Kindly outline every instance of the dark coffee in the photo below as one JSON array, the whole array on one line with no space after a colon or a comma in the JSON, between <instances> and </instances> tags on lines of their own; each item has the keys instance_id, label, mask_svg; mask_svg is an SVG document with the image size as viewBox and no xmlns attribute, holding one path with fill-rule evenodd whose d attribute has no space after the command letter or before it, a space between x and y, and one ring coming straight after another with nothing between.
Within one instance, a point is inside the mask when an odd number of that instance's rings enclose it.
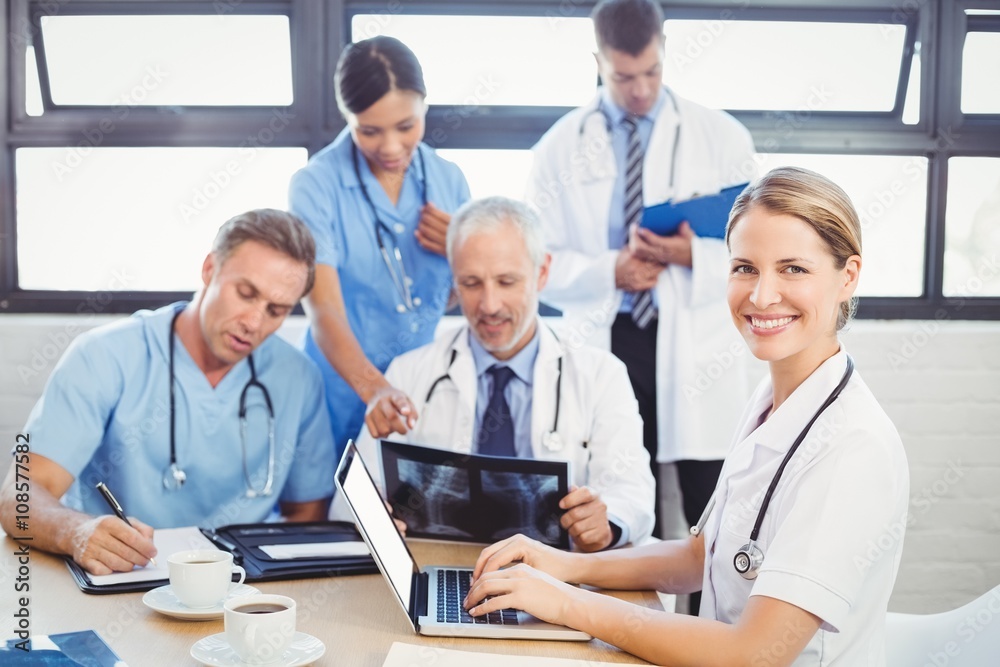
<instances>
[{"instance_id":1,"label":"dark coffee","mask_svg":"<svg viewBox=\"0 0 1000 667\"><path fill-rule=\"evenodd\" d=\"M234 608L235 612L248 614L266 614L284 611L289 608L281 604L270 603L259 603L255 604L249 604Z\"/></svg>"},{"instance_id":2,"label":"dark coffee","mask_svg":"<svg viewBox=\"0 0 1000 667\"><path fill-rule=\"evenodd\" d=\"M190 561L186 561L187 564L206 564L219 562L220 561L210 560L192 560Z\"/></svg>"}]
</instances>

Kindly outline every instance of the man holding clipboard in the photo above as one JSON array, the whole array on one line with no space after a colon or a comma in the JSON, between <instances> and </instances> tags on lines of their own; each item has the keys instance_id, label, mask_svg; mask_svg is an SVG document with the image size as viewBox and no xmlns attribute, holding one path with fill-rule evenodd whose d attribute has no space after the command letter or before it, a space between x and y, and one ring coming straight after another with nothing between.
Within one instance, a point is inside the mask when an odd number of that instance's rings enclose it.
<instances>
[{"instance_id":1,"label":"man holding clipboard","mask_svg":"<svg viewBox=\"0 0 1000 667\"><path fill-rule=\"evenodd\" d=\"M541 299L559 309L578 338L609 349L626 363L644 422L644 442L652 456L654 474L662 463L677 462L687 519L695 523L713 489L737 419L749 393L736 336L728 319L725 297L728 259L722 240L698 236L685 224L671 237L638 227L645 208L668 201L681 202L749 181L755 173L754 146L748 131L729 115L688 101L662 85L663 65L666 56L661 8L650 0L604 0L592 11L598 49L595 56L603 85L592 102L562 117L538 142L526 200L540 211L553 259L551 277Z\"/></svg>"}]
</instances>

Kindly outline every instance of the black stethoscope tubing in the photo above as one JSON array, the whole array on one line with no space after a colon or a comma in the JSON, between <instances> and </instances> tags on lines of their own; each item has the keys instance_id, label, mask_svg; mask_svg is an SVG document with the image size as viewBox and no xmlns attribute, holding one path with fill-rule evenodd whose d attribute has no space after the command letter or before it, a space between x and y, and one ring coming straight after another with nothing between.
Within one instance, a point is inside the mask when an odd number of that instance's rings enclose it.
<instances>
[{"instance_id":1,"label":"black stethoscope tubing","mask_svg":"<svg viewBox=\"0 0 1000 667\"><path fill-rule=\"evenodd\" d=\"M382 233L384 227L388 232L388 226L381 220L367 187L362 178L360 167L359 150L356 144L352 140L351 144L353 168L364 199L372 215L378 247L391 279L401 299L403 308L412 312L421 305L419 297L413 298L411 290L410 279L406 273L401 254L397 244L393 244L393 254L399 266L399 274L398 278L389 258L389 252ZM415 149L416 158L419 163L422 201L425 206L428 202L425 163L419 142Z\"/></svg>"},{"instance_id":2,"label":"black stethoscope tubing","mask_svg":"<svg viewBox=\"0 0 1000 667\"><path fill-rule=\"evenodd\" d=\"M459 331L453 339L450 345L451 353L445 372L434 380L429 389L425 398L424 405L426 406L430 401L439 383L446 380L454 382L450 375L450 370L457 356L458 351L455 346L459 338L465 330L464 329ZM558 433L559 416L561 403L561 393L563 362L562 355L557 359L557 382L555 395L556 399L553 426L549 433L555 435ZM553 335L558 340L558 338L553 330Z\"/></svg>"},{"instance_id":3,"label":"black stethoscope tubing","mask_svg":"<svg viewBox=\"0 0 1000 667\"><path fill-rule=\"evenodd\" d=\"M839 396L848 383L854 371L853 359L848 355L846 369L840 381L801 431L789 449L774 475L763 500L748 542L737 551L733 560L736 571L744 578L750 580L755 579L764 558L763 550L756 544L762 524L772 496L787 464L818 418ZM710 506L705 513L712 511Z\"/></svg>"},{"instance_id":4,"label":"black stethoscope tubing","mask_svg":"<svg viewBox=\"0 0 1000 667\"><path fill-rule=\"evenodd\" d=\"M763 519L773 494L785 468L790 459L802 442L815 422L821 415L839 396L849 381L854 371L853 360L848 354L846 368L841 380L798 435L779 466L767 490L750 536L751 541L757 540Z\"/></svg>"},{"instance_id":5,"label":"black stethoscope tubing","mask_svg":"<svg viewBox=\"0 0 1000 667\"><path fill-rule=\"evenodd\" d=\"M274 409L268 390L257 378L254 361L251 353L247 358L251 376L241 392L238 411L240 422L244 474L248 497L269 496L272 492L275 456ZM264 397L269 419L269 452L268 473L264 488L259 491L252 486L247 466L246 431L247 395L250 389L255 386L260 389ZM183 312L184 308L179 308L172 316L168 340L169 395L170 415L170 462L164 477L164 487L170 489L168 474L176 483L178 488L186 482L186 473L178 466L176 450L175 425L176 418L175 405L175 331L176 321Z\"/></svg>"},{"instance_id":6,"label":"black stethoscope tubing","mask_svg":"<svg viewBox=\"0 0 1000 667\"><path fill-rule=\"evenodd\" d=\"M663 86L662 90L669 98L676 114L677 114L678 120L675 130L671 156L671 165L668 185L672 196L675 181L676 167L678 152L681 123L679 107L673 93L667 88ZM600 113L604 119L605 123L605 129L610 138L612 130L612 123L610 118L604 107L603 100L599 94L598 97L592 109L588 110L581 121L578 131L578 137L582 137L585 128L588 120L594 113Z\"/></svg>"}]
</instances>

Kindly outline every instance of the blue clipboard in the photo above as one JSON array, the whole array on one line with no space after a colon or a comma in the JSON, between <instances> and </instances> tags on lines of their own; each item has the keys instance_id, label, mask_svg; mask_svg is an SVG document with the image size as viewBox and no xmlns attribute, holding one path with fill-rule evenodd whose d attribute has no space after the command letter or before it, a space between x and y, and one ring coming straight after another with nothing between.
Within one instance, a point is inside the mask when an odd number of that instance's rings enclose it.
<instances>
[{"instance_id":1,"label":"blue clipboard","mask_svg":"<svg viewBox=\"0 0 1000 667\"><path fill-rule=\"evenodd\" d=\"M670 201L644 209L641 226L663 236L675 235L682 221L688 221L695 234L700 237L724 238L729 214L736 199L749 183L744 183L723 189L717 194L699 197L676 203Z\"/></svg>"}]
</instances>

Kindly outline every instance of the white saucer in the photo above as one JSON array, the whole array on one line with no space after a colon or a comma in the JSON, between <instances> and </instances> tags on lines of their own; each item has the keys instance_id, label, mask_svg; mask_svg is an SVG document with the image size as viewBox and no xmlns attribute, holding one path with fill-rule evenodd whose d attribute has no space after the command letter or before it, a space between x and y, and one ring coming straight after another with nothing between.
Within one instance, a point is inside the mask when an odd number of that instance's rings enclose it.
<instances>
[{"instance_id":1,"label":"white saucer","mask_svg":"<svg viewBox=\"0 0 1000 667\"><path fill-rule=\"evenodd\" d=\"M225 633L219 633L204 638L196 642L192 647L190 653L192 657L205 665L217 667L244 667L248 664L241 661L226 639ZM322 641L306 633L296 632L289 647L280 659L266 664L276 667L294 667L310 664L322 657L325 652L325 646Z\"/></svg>"},{"instance_id":2,"label":"white saucer","mask_svg":"<svg viewBox=\"0 0 1000 667\"><path fill-rule=\"evenodd\" d=\"M225 600L212 607L202 608L191 608L184 605L180 602L170 585L165 585L149 591L143 596L142 601L146 606L165 615L186 620L205 620L222 618L224 613L223 604ZM259 590L251 586L243 584L233 584L226 599L242 597L260 594Z\"/></svg>"}]
</instances>

